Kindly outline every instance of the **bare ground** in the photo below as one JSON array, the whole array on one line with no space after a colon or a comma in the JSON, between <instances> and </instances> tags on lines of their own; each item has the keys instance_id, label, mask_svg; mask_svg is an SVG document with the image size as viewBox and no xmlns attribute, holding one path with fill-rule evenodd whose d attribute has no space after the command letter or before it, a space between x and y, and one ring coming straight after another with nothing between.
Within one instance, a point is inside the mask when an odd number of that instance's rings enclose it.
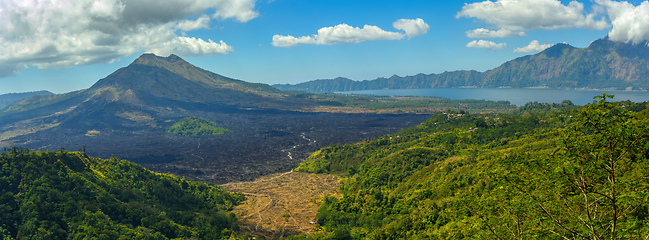
<instances>
[{"instance_id":1,"label":"bare ground","mask_svg":"<svg viewBox=\"0 0 649 240\"><path fill-rule=\"evenodd\" d=\"M241 234L256 236L263 236L274 239L297 234L310 234L316 231L315 225L310 223L314 219L323 196L336 194L339 186L339 180L337 176L321 174L311 174L290 171L284 173L265 176L252 182L229 183L221 185L229 191L242 192L248 200L235 208L234 213L240 218Z\"/></svg>"},{"instance_id":2,"label":"bare ground","mask_svg":"<svg viewBox=\"0 0 649 240\"><path fill-rule=\"evenodd\" d=\"M116 157L134 162L154 171L174 174L190 180L221 184L229 182L251 181L259 177L271 174L286 172L296 167L313 152L329 145L361 141L392 133L425 121L431 115L417 114L355 114L333 113L309 113L273 110L221 110L209 108L193 109L188 108L184 115L172 114L155 116L154 122L146 121L141 123L116 117L112 112L96 111L100 115L82 119L71 118L57 127L43 130L28 134L0 143L0 147L22 146L34 150L80 150L85 147L89 156L104 158ZM165 132L165 128L186 116L196 116L215 122L217 126L229 129L231 133L213 136L187 137ZM0 133L4 130L0 117ZM119 108L113 112L124 112Z\"/></svg>"}]
</instances>

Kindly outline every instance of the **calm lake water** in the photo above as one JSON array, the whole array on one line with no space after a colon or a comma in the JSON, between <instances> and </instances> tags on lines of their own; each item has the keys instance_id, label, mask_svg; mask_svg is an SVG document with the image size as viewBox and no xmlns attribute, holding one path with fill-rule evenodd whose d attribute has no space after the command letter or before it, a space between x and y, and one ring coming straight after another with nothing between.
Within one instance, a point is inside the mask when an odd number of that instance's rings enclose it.
<instances>
[{"instance_id":1,"label":"calm lake water","mask_svg":"<svg viewBox=\"0 0 649 240\"><path fill-rule=\"evenodd\" d=\"M630 100L634 102L640 102L649 101L649 92L645 91L630 91L574 90L551 89L533 88L525 88L521 89L511 88L438 88L434 89L396 89L374 90L354 91L336 92L343 94L359 94L383 96L418 96L441 97L451 99L470 99L479 100L508 101L517 106L521 106L528 102L553 103L559 103L565 100L569 100L578 105L584 105L593 102L593 97L604 93L614 95L613 101L619 101Z\"/></svg>"}]
</instances>

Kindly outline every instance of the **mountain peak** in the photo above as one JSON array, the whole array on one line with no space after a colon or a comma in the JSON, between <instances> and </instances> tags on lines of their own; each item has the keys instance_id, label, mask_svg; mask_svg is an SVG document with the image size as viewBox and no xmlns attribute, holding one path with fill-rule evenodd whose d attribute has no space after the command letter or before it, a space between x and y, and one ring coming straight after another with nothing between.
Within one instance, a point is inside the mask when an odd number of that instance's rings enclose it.
<instances>
[{"instance_id":1,"label":"mountain peak","mask_svg":"<svg viewBox=\"0 0 649 240\"><path fill-rule=\"evenodd\" d=\"M133 62L133 64L136 64L152 66L158 66L165 65L170 63L181 64L189 64L189 63L185 61L185 60L174 54L170 54L168 57L164 57L158 56L152 53L144 53Z\"/></svg>"},{"instance_id":2,"label":"mountain peak","mask_svg":"<svg viewBox=\"0 0 649 240\"><path fill-rule=\"evenodd\" d=\"M578 49L577 48L565 43L558 43L542 51L541 54L543 54L547 56L547 57L556 58L563 56L566 52L566 51L570 51L576 49Z\"/></svg>"},{"instance_id":3,"label":"mountain peak","mask_svg":"<svg viewBox=\"0 0 649 240\"><path fill-rule=\"evenodd\" d=\"M247 83L242 81L229 78L197 67L176 55L172 54L167 57L161 57L151 53L144 53L128 66L120 69L95 84L90 88L92 93L110 93L109 98L122 98L129 90L136 94L143 93L147 96L189 102L230 103L234 101L244 101L241 99L252 99L256 101L262 97L278 97L277 90L267 85Z\"/></svg>"}]
</instances>

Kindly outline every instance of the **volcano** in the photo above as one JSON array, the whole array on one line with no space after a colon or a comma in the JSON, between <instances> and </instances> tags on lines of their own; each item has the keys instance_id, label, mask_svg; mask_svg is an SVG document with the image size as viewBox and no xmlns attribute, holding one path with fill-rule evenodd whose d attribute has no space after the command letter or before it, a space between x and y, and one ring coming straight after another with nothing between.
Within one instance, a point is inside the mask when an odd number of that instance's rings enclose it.
<instances>
[{"instance_id":1,"label":"volcano","mask_svg":"<svg viewBox=\"0 0 649 240\"><path fill-rule=\"evenodd\" d=\"M132 161L155 171L173 173L189 179L218 183L249 180L262 175L290 170L313 151L331 144L359 141L391 133L424 121L429 115L401 114L358 114L319 112L312 111L323 103L300 94L281 91L265 84L251 83L226 77L197 67L175 55L162 57L151 54L144 54L129 65L98 81L88 89L62 94L34 96L15 103L0 110L0 147L22 146L34 150L84 150L90 156L106 158L113 156ZM167 132L167 128L182 119L190 116L206 119L221 127L231 130L228 134L207 136L182 136Z\"/></svg>"}]
</instances>

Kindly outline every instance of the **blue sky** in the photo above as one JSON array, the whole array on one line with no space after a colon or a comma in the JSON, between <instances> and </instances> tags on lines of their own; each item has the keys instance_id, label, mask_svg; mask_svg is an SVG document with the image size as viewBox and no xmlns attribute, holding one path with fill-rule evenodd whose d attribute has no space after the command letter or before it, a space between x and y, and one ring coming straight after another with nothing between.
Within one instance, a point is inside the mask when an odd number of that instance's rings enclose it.
<instances>
[{"instance_id":1,"label":"blue sky","mask_svg":"<svg viewBox=\"0 0 649 240\"><path fill-rule=\"evenodd\" d=\"M382 77L437 73L458 70L488 70L517 57L536 53L554 44L564 42L577 47L586 47L593 41L609 34L614 41L644 44L649 38L649 1L580 0L576 1L541 0L444 1L360 0L179 0L175 1L125 0L1 0L0 11L0 93L46 90L61 93L87 88L100 79L129 64L142 53L151 52L164 56L173 53L200 67L225 76L251 82L268 83L295 83L342 76L357 80L364 80Z\"/></svg>"}]
</instances>

